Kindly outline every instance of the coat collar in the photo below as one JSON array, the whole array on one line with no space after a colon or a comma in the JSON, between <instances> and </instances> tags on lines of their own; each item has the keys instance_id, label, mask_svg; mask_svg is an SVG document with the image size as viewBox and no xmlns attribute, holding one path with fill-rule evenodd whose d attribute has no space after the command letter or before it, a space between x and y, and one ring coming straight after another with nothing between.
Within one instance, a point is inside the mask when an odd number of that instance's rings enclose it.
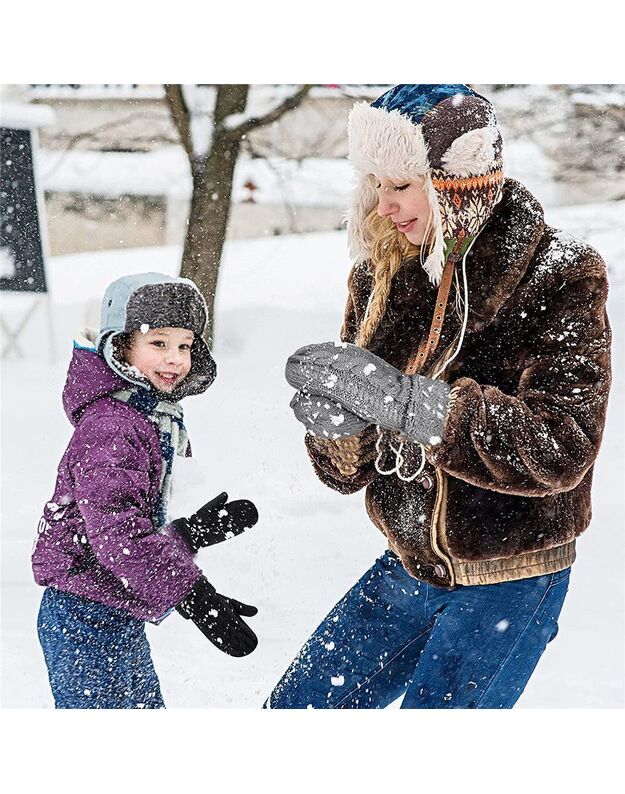
<instances>
[{"instance_id":1,"label":"coat collar","mask_svg":"<svg viewBox=\"0 0 625 794\"><path fill-rule=\"evenodd\" d=\"M534 196L522 185L514 179L507 178L504 183L502 198L467 256L466 265L469 299L469 309L467 332L477 332L491 323L523 277L541 239L545 226L543 208ZM461 262L456 266L461 269Z\"/></svg>"}]
</instances>

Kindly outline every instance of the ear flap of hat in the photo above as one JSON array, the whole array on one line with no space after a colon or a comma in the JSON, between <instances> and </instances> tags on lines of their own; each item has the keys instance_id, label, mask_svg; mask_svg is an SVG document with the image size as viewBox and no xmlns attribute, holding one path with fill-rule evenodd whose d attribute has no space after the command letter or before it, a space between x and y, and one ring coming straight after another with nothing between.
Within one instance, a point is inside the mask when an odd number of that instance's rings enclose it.
<instances>
[{"instance_id":1,"label":"ear flap of hat","mask_svg":"<svg viewBox=\"0 0 625 794\"><path fill-rule=\"evenodd\" d=\"M500 141L500 135L496 127L492 126L469 131L454 140L442 157L442 163L444 170L451 174L464 177L486 173L493 167L497 159L497 145Z\"/></svg>"},{"instance_id":2,"label":"ear flap of hat","mask_svg":"<svg viewBox=\"0 0 625 794\"><path fill-rule=\"evenodd\" d=\"M369 174L357 174L357 183L352 192L350 205L347 211L347 227L349 251L351 256L358 259L365 259L370 255L363 233L365 219L376 206L377 202L377 194Z\"/></svg>"},{"instance_id":3,"label":"ear flap of hat","mask_svg":"<svg viewBox=\"0 0 625 794\"><path fill-rule=\"evenodd\" d=\"M192 364L190 372L174 395L177 400L183 397L202 393L211 386L216 377L217 371L216 364L210 352L207 344L201 336L196 335L192 347L191 352Z\"/></svg>"},{"instance_id":4,"label":"ear flap of hat","mask_svg":"<svg viewBox=\"0 0 625 794\"><path fill-rule=\"evenodd\" d=\"M109 331L99 335L96 341L96 349L99 354L113 371L125 380L134 385L149 387L149 383L145 377L138 370L119 358L116 342L124 332L116 331Z\"/></svg>"},{"instance_id":5,"label":"ear flap of hat","mask_svg":"<svg viewBox=\"0 0 625 794\"><path fill-rule=\"evenodd\" d=\"M442 223L441 210L437 193L433 185L430 175L428 175L425 184L425 188L432 213L433 236L428 255L422 266L428 275L430 282L436 285L440 284L445 264L445 255L446 247Z\"/></svg>"}]
</instances>

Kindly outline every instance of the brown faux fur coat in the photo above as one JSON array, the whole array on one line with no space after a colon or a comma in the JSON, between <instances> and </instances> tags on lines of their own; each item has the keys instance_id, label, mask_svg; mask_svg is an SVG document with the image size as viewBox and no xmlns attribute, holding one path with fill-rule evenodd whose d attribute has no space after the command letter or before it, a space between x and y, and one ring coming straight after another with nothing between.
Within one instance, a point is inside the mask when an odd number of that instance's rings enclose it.
<instances>
[{"instance_id":1,"label":"brown faux fur coat","mask_svg":"<svg viewBox=\"0 0 625 794\"><path fill-rule=\"evenodd\" d=\"M610 357L611 334L605 308L608 288L604 261L593 248L545 224L541 205L520 183L507 179L503 197L466 259L469 294L468 324L461 350L442 376L453 386L441 444L427 449L427 463L422 475L410 483L377 473L375 466L377 432L372 426L350 440L356 452L346 453L346 444L306 436L306 445L317 473L324 483L345 494L365 487L368 514L413 576L437 585L484 584L547 573L569 566L575 558L575 538L590 524L592 469L602 438L611 378ZM417 259L405 263L394 278L387 309L368 349L403 371L428 332L436 293ZM353 343L373 285L367 261L353 267L341 338ZM452 309L452 294L435 360L423 374L431 373L454 348L462 319ZM419 446L408 443L407 467L414 472L422 459ZM387 469L395 460L387 454L381 467Z\"/></svg>"}]
</instances>

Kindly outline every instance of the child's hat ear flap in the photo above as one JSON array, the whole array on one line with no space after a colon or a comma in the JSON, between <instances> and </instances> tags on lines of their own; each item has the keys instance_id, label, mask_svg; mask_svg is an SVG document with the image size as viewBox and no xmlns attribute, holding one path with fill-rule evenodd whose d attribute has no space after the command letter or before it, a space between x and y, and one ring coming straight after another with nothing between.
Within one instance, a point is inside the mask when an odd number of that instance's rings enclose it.
<instances>
[{"instance_id":1,"label":"child's hat ear flap","mask_svg":"<svg viewBox=\"0 0 625 794\"><path fill-rule=\"evenodd\" d=\"M211 386L217 376L217 370L216 363L213 358L204 339L200 335L195 335L191 350L192 360L192 369L190 374L200 387L199 391L203 391Z\"/></svg>"}]
</instances>

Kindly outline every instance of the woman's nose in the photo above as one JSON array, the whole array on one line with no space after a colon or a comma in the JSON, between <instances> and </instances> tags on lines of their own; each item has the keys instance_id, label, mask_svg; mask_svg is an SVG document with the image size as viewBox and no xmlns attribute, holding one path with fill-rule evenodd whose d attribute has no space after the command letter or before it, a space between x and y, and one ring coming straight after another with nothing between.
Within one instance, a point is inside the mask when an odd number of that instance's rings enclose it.
<instances>
[{"instance_id":1,"label":"woman's nose","mask_svg":"<svg viewBox=\"0 0 625 794\"><path fill-rule=\"evenodd\" d=\"M379 197L378 202L378 206L377 210L379 215L382 217L386 217L396 212L397 208L397 202L393 200L388 196L382 192Z\"/></svg>"}]
</instances>

